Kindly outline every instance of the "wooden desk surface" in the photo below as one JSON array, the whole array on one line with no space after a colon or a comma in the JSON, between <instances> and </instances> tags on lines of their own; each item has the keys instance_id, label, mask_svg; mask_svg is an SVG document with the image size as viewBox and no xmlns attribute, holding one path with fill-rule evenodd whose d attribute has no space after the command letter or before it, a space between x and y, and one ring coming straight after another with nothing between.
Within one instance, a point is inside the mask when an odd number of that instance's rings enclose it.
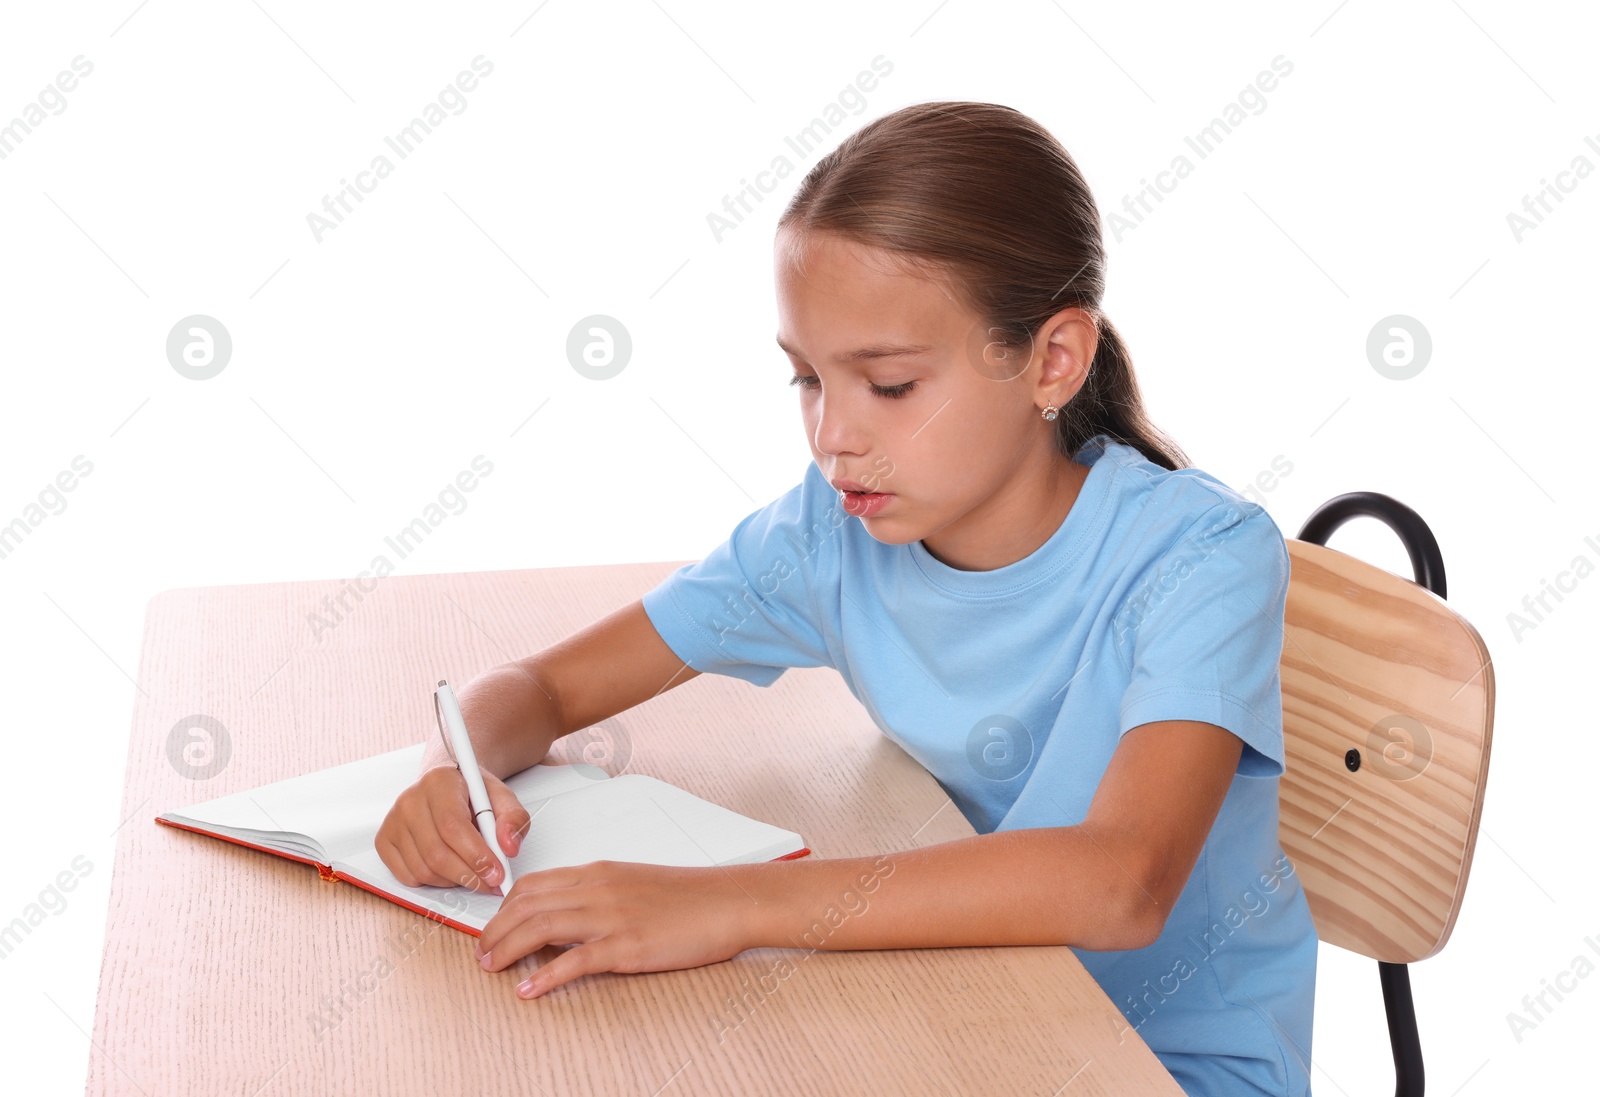
<instances>
[{"instance_id":1,"label":"wooden desk surface","mask_svg":"<svg viewBox=\"0 0 1600 1097\"><path fill-rule=\"evenodd\" d=\"M472 959L475 939L295 862L154 823L161 811L410 744L435 732L430 689L441 676L462 683L492 665L537 651L642 594L678 565L657 563L370 579L257 585L167 590L148 604L98 995L88 1094L644 1094L900 1094L1181 1095L1180 1090L1067 947L854 951L751 949L726 962L670 973L587 975L533 1002L516 998L513 985L560 950L548 949L501 973L484 973ZM819 858L889 852L971 835L974 831L928 773L877 730L833 669L791 669L770 689L707 674L556 745L551 761L593 760L611 772L645 772L802 835ZM209 748L187 730L198 713L220 722ZM179 771L221 760L226 764L202 780Z\"/></svg>"}]
</instances>

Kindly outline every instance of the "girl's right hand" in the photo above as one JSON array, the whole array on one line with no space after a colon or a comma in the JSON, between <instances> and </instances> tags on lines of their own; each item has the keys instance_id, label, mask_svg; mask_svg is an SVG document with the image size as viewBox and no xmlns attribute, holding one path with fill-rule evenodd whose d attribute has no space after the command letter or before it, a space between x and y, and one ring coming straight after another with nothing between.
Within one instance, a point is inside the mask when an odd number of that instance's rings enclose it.
<instances>
[{"instance_id":1,"label":"girl's right hand","mask_svg":"<svg viewBox=\"0 0 1600 1097\"><path fill-rule=\"evenodd\" d=\"M463 886L488 894L499 894L502 870L473 821L465 779L453 765L440 765L426 771L416 782L401 793L383 821L375 839L376 850L386 867L405 886ZM497 837L508 858L515 856L531 820L529 814L505 784L487 771L483 777L497 824Z\"/></svg>"}]
</instances>

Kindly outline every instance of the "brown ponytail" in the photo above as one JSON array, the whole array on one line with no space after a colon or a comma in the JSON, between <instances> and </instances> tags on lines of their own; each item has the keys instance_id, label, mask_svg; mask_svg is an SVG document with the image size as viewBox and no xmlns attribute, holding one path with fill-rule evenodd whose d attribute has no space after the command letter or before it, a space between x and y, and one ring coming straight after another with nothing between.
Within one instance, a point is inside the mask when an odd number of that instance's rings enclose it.
<instances>
[{"instance_id":1,"label":"brown ponytail","mask_svg":"<svg viewBox=\"0 0 1600 1097\"><path fill-rule=\"evenodd\" d=\"M906 107L868 123L812 166L779 220L778 227L827 231L943 272L986 324L996 345L1027 353L1043 323L1064 307L1081 307L1096 319L1099 337L1088 379L1056 419L1058 449L1069 458L1091 437L1101 433L1138 449L1149 460L1172 471L1190 465L1187 456L1147 416L1126 345L1100 308L1105 278L1105 254L1097 208L1076 163L1051 133L1022 113L999 104L942 100Z\"/></svg>"}]
</instances>

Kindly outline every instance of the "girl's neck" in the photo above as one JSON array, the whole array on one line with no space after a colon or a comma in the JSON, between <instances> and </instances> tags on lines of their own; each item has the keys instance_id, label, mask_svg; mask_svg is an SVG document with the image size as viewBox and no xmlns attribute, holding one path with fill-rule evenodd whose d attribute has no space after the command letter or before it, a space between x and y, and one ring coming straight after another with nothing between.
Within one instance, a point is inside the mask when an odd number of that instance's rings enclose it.
<instances>
[{"instance_id":1,"label":"girl's neck","mask_svg":"<svg viewBox=\"0 0 1600 1097\"><path fill-rule=\"evenodd\" d=\"M1057 460L1037 464L1043 469L1036 477L1017 476L983 503L929 537L923 538L921 544L937 561L962 571L987 571L1005 566L1031 555L1057 531L1077 500L1090 469L1057 453Z\"/></svg>"}]
</instances>

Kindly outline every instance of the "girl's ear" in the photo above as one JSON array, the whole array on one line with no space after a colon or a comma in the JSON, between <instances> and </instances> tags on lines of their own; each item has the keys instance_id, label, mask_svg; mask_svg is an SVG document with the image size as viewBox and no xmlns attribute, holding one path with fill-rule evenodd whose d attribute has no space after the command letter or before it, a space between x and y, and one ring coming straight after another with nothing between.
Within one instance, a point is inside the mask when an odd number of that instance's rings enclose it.
<instances>
[{"instance_id":1,"label":"girl's ear","mask_svg":"<svg viewBox=\"0 0 1600 1097\"><path fill-rule=\"evenodd\" d=\"M1058 312L1042 325L1038 342L1041 365L1037 395L1049 399L1058 406L1064 406L1079 390L1086 381L1098 342L1098 328L1091 313L1079 307L1069 307Z\"/></svg>"}]
</instances>

